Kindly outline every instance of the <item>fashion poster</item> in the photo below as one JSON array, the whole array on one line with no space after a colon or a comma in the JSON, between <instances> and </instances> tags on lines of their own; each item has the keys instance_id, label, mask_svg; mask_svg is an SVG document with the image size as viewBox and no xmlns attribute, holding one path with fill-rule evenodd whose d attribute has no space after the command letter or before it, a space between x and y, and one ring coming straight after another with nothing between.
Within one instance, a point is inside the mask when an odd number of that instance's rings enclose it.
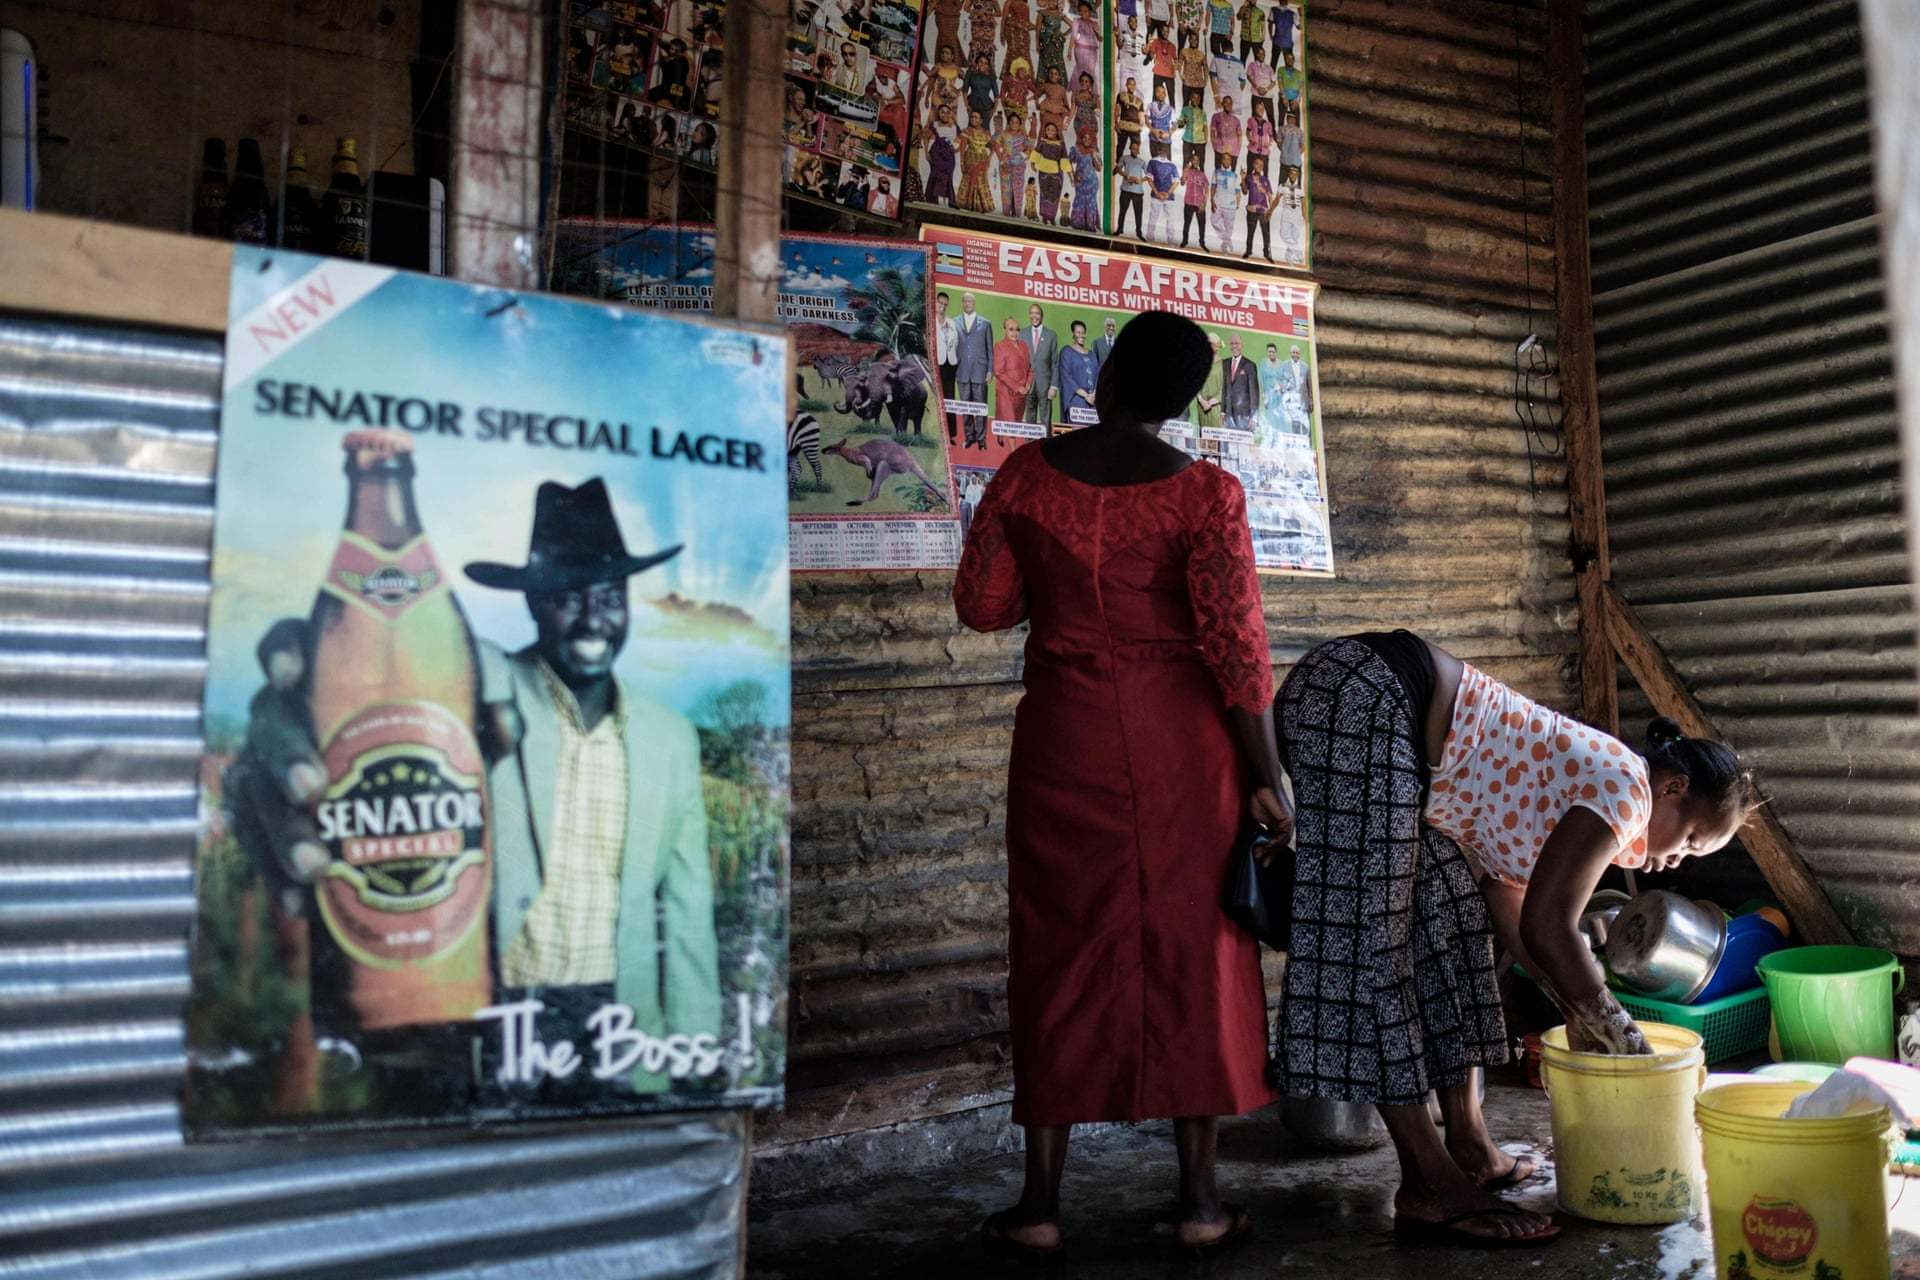
<instances>
[{"instance_id":1,"label":"fashion poster","mask_svg":"<svg viewBox=\"0 0 1920 1280\"><path fill-rule=\"evenodd\" d=\"M706 321L475 286L343 261L241 246L235 250L216 486L185 1122L194 1138L295 1130L479 1123L775 1103L783 1083L790 704L783 439L788 363L784 342Z\"/></svg>"},{"instance_id":2,"label":"fashion poster","mask_svg":"<svg viewBox=\"0 0 1920 1280\"><path fill-rule=\"evenodd\" d=\"M1216 348L1207 383L1182 417L1164 425L1161 438L1235 474L1246 490L1257 563L1263 571L1326 576L1333 574L1314 344L1314 284L928 225L921 236L933 249L937 344L957 352L956 393L946 407L959 420L961 441L952 453L964 529L990 478L1013 450L1055 433L1093 424L1096 381L1120 328L1137 312L1171 310L1198 322ZM957 335L971 315L980 319L966 337Z\"/></svg>"},{"instance_id":3,"label":"fashion poster","mask_svg":"<svg viewBox=\"0 0 1920 1280\"><path fill-rule=\"evenodd\" d=\"M1310 266L1305 8L1298 0L1116 0L1112 47L1113 123L1110 165L1114 235L1257 263L1304 269Z\"/></svg>"},{"instance_id":4,"label":"fashion poster","mask_svg":"<svg viewBox=\"0 0 1920 1280\"><path fill-rule=\"evenodd\" d=\"M1106 0L927 0L921 44L923 59L914 107L908 198L913 203L1097 234L1106 229L1104 167L1107 121Z\"/></svg>"},{"instance_id":5,"label":"fashion poster","mask_svg":"<svg viewBox=\"0 0 1920 1280\"><path fill-rule=\"evenodd\" d=\"M790 6L784 107L785 175L789 191L877 217L900 218L909 133L911 90L921 21L918 0L793 0Z\"/></svg>"},{"instance_id":6,"label":"fashion poster","mask_svg":"<svg viewBox=\"0 0 1920 1280\"><path fill-rule=\"evenodd\" d=\"M572 0L567 8L565 109L568 128L592 137L675 157L702 168L717 168L720 89L724 71L724 4L717 0Z\"/></svg>"},{"instance_id":7,"label":"fashion poster","mask_svg":"<svg viewBox=\"0 0 1920 1280\"><path fill-rule=\"evenodd\" d=\"M951 371L932 362L933 304L928 292L930 249L905 241L789 234L780 241L784 275L777 305L796 345L795 411L788 423L784 455L792 568L801 571L950 568L958 562L957 498L948 462L958 430L942 406L942 382ZM649 307L703 312L711 309L713 234L680 225L577 221L560 224L554 289Z\"/></svg>"}]
</instances>

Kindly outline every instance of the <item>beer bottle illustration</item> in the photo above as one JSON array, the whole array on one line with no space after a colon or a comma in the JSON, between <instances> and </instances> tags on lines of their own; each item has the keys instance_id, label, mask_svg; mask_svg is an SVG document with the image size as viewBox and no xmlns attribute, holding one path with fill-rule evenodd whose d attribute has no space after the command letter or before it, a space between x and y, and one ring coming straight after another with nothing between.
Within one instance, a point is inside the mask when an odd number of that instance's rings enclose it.
<instances>
[{"instance_id":1,"label":"beer bottle illustration","mask_svg":"<svg viewBox=\"0 0 1920 1280\"><path fill-rule=\"evenodd\" d=\"M344 530L314 606L311 708L328 780L316 812L321 837L332 857L313 887L323 935L316 939L312 992L317 1012L363 1030L467 1019L491 1000L489 930L492 854L484 764L473 727L478 674L470 629L420 525L413 492L413 442L401 431L361 430L344 439L349 490Z\"/></svg>"}]
</instances>

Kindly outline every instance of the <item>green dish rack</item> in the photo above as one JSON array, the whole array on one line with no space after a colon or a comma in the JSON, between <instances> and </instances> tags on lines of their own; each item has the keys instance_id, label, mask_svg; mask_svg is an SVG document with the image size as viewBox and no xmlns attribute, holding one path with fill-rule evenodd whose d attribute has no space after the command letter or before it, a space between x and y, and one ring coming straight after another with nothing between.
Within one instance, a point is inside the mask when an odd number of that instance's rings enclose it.
<instances>
[{"instance_id":1,"label":"green dish rack","mask_svg":"<svg viewBox=\"0 0 1920 1280\"><path fill-rule=\"evenodd\" d=\"M1767 1049L1771 1025L1770 1001L1764 985L1704 1004L1684 1006L1648 998L1629 991L1614 989L1620 1004L1638 1020L1658 1022L1692 1031L1703 1039L1707 1063L1711 1064Z\"/></svg>"}]
</instances>

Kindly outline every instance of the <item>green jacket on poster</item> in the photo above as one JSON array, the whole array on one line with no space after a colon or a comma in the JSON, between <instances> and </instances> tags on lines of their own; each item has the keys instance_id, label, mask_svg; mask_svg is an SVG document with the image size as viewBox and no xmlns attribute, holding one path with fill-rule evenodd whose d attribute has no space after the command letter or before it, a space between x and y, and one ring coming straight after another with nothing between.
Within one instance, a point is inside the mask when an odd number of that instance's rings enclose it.
<instances>
[{"instance_id":1,"label":"green jacket on poster","mask_svg":"<svg viewBox=\"0 0 1920 1280\"><path fill-rule=\"evenodd\" d=\"M635 1010L634 1028L653 1036L709 1034L721 1039L721 1010L712 876L697 734L690 720L620 682L629 785L615 942L615 999ZM502 955L520 930L543 884L534 835L542 850L551 846L560 715L531 648L509 656L485 641L477 641L490 701L508 686L525 728L520 744L491 767L489 781L493 810L495 955ZM662 1093L674 1087L669 1075L636 1067L631 1080L636 1093Z\"/></svg>"}]
</instances>

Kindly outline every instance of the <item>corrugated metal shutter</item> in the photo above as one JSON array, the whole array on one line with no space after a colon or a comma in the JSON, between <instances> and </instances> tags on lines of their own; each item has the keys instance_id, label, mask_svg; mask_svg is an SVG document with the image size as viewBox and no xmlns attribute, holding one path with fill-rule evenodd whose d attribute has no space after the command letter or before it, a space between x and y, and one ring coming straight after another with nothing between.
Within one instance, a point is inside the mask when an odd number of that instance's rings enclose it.
<instances>
[{"instance_id":1,"label":"corrugated metal shutter","mask_svg":"<svg viewBox=\"0 0 1920 1280\"><path fill-rule=\"evenodd\" d=\"M0 1271L38 1277L216 1278L233 1276L718 1277L735 1274L743 1126L735 1115L554 1127L504 1136L440 1133L182 1147L177 1101L183 1072L199 721L221 346L216 340L70 326L0 316Z\"/></svg>"},{"instance_id":2,"label":"corrugated metal shutter","mask_svg":"<svg viewBox=\"0 0 1920 1280\"><path fill-rule=\"evenodd\" d=\"M1512 399L1513 347L1527 331L1528 257L1539 332L1552 340L1551 113L1544 75L1545 19L1537 6L1463 0L1311 0L1308 25L1311 77L1320 369L1338 580L1269 580L1265 604L1276 663L1289 664L1319 640L1354 630L1411 626L1556 706L1570 704L1573 604L1562 466L1543 457L1534 489ZM1005 1100L1010 1082L1005 1003L1004 773L1019 671L1019 636L983 637L959 631L949 597L951 574L812 576L795 582L793 989L788 1111L763 1130L773 1142L839 1133ZM1526 125L1516 100L1516 43Z\"/></svg>"},{"instance_id":3,"label":"corrugated metal shutter","mask_svg":"<svg viewBox=\"0 0 1920 1280\"><path fill-rule=\"evenodd\" d=\"M1920 953L1920 893L1909 872L1920 823L1920 731L1891 360L1884 314L1858 16L1855 3L1595 0L1590 18L1588 131L1599 391L1614 575L1717 723L1754 766L1784 825L1862 940ZM1736 893L1750 868L1737 856L1698 867L1702 885ZM1636 723L1648 713L1637 693L1623 700L1623 714Z\"/></svg>"}]
</instances>

